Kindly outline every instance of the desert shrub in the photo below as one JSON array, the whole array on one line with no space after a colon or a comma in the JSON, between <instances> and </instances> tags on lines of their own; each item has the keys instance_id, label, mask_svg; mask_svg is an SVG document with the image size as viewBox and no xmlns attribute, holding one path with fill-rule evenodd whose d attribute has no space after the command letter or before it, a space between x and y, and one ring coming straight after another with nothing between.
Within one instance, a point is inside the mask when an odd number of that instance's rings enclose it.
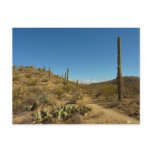
<instances>
[{"instance_id":1,"label":"desert shrub","mask_svg":"<svg viewBox=\"0 0 152 152\"><path fill-rule=\"evenodd\" d=\"M122 101L120 102L115 99L109 100L106 99L105 101L99 103L98 101L98 103L102 105L106 108L112 108L120 112L132 117L139 119L140 117L140 111L139 107L140 109L139 105L140 105L139 101L139 97L137 97L133 99L127 98L129 99L124 98L126 99L122 99Z\"/></svg>"},{"instance_id":2,"label":"desert shrub","mask_svg":"<svg viewBox=\"0 0 152 152\"><path fill-rule=\"evenodd\" d=\"M59 84L63 82L62 81L61 79L56 79L55 82L55 84Z\"/></svg>"},{"instance_id":3,"label":"desert shrub","mask_svg":"<svg viewBox=\"0 0 152 152\"><path fill-rule=\"evenodd\" d=\"M18 100L19 100L23 99L24 95L24 94L26 91L24 87L22 86L14 86L13 84L13 101Z\"/></svg>"},{"instance_id":4,"label":"desert shrub","mask_svg":"<svg viewBox=\"0 0 152 152\"><path fill-rule=\"evenodd\" d=\"M53 91L54 93L55 94L56 94L59 100L62 99L63 96L65 92L63 89L57 89Z\"/></svg>"},{"instance_id":5,"label":"desert shrub","mask_svg":"<svg viewBox=\"0 0 152 152\"><path fill-rule=\"evenodd\" d=\"M20 76L13 76L13 81L19 81L20 80Z\"/></svg>"},{"instance_id":6,"label":"desert shrub","mask_svg":"<svg viewBox=\"0 0 152 152\"><path fill-rule=\"evenodd\" d=\"M30 73L26 73L25 76L27 78L31 78L32 74Z\"/></svg>"},{"instance_id":7,"label":"desert shrub","mask_svg":"<svg viewBox=\"0 0 152 152\"><path fill-rule=\"evenodd\" d=\"M24 111L24 103L23 105L22 101L18 100L14 101L13 102L13 113L16 114Z\"/></svg>"},{"instance_id":8,"label":"desert shrub","mask_svg":"<svg viewBox=\"0 0 152 152\"><path fill-rule=\"evenodd\" d=\"M27 98L29 99L25 100L24 105L24 111L33 111L37 109L39 105L39 102L36 100L31 98Z\"/></svg>"},{"instance_id":9,"label":"desert shrub","mask_svg":"<svg viewBox=\"0 0 152 152\"><path fill-rule=\"evenodd\" d=\"M48 94L47 97L47 104L50 105L57 105L61 103L61 102L57 100L54 94Z\"/></svg>"},{"instance_id":10,"label":"desert shrub","mask_svg":"<svg viewBox=\"0 0 152 152\"><path fill-rule=\"evenodd\" d=\"M133 98L138 95L139 95L139 86L135 85L137 86L132 86L129 84L128 86L124 86L123 89L123 97L126 98Z\"/></svg>"},{"instance_id":11,"label":"desert shrub","mask_svg":"<svg viewBox=\"0 0 152 152\"><path fill-rule=\"evenodd\" d=\"M89 85L85 84L79 84L79 88L81 88L85 90L89 90L90 89Z\"/></svg>"},{"instance_id":12,"label":"desert shrub","mask_svg":"<svg viewBox=\"0 0 152 152\"><path fill-rule=\"evenodd\" d=\"M13 85L13 113L18 113L23 111L24 109L23 105L25 105L23 103L25 95L26 89L25 88L21 86L17 86Z\"/></svg>"},{"instance_id":13,"label":"desert shrub","mask_svg":"<svg viewBox=\"0 0 152 152\"><path fill-rule=\"evenodd\" d=\"M117 94L117 85L103 85L105 86L101 86L98 90L96 94L96 97L103 95L106 96L115 96L113 95Z\"/></svg>"},{"instance_id":14,"label":"desert shrub","mask_svg":"<svg viewBox=\"0 0 152 152\"><path fill-rule=\"evenodd\" d=\"M80 107L79 105L77 109L79 114L83 115L87 115L88 112L91 111L91 108L87 107L83 105L83 107L81 104Z\"/></svg>"},{"instance_id":15,"label":"desert shrub","mask_svg":"<svg viewBox=\"0 0 152 152\"><path fill-rule=\"evenodd\" d=\"M63 81L63 85L66 85L66 81L67 80Z\"/></svg>"},{"instance_id":16,"label":"desert shrub","mask_svg":"<svg viewBox=\"0 0 152 152\"><path fill-rule=\"evenodd\" d=\"M13 101L20 98L20 88L18 87L13 87Z\"/></svg>"},{"instance_id":17,"label":"desert shrub","mask_svg":"<svg viewBox=\"0 0 152 152\"><path fill-rule=\"evenodd\" d=\"M80 91L76 91L73 96L73 99L78 100L82 100L83 99L83 95Z\"/></svg>"},{"instance_id":18,"label":"desert shrub","mask_svg":"<svg viewBox=\"0 0 152 152\"><path fill-rule=\"evenodd\" d=\"M24 104L23 103L25 95L26 90L23 86L19 86L13 85L13 113L18 113L23 111L24 109Z\"/></svg>"},{"instance_id":19,"label":"desert shrub","mask_svg":"<svg viewBox=\"0 0 152 152\"><path fill-rule=\"evenodd\" d=\"M38 81L38 79L33 79L29 80L28 84L29 86L33 86L37 85Z\"/></svg>"},{"instance_id":20,"label":"desert shrub","mask_svg":"<svg viewBox=\"0 0 152 152\"><path fill-rule=\"evenodd\" d=\"M48 82L48 80L49 79L45 78L40 81L42 82Z\"/></svg>"},{"instance_id":21,"label":"desert shrub","mask_svg":"<svg viewBox=\"0 0 152 152\"><path fill-rule=\"evenodd\" d=\"M37 93L41 93L42 92L42 88L40 87L34 86L30 86L32 87L28 87L28 92L29 92L32 93L30 92Z\"/></svg>"},{"instance_id":22,"label":"desert shrub","mask_svg":"<svg viewBox=\"0 0 152 152\"><path fill-rule=\"evenodd\" d=\"M17 66L15 65L13 65L13 70L17 68Z\"/></svg>"},{"instance_id":23,"label":"desert shrub","mask_svg":"<svg viewBox=\"0 0 152 152\"><path fill-rule=\"evenodd\" d=\"M110 101L112 102L108 102L106 106L106 108L113 108L118 106L119 102L117 101Z\"/></svg>"},{"instance_id":24,"label":"desert shrub","mask_svg":"<svg viewBox=\"0 0 152 152\"><path fill-rule=\"evenodd\" d=\"M46 95L43 95L38 98L38 99L41 104L45 104L49 101L48 100Z\"/></svg>"},{"instance_id":25,"label":"desert shrub","mask_svg":"<svg viewBox=\"0 0 152 152\"><path fill-rule=\"evenodd\" d=\"M80 114L76 114L68 121L67 122L67 123L72 124L81 124L82 123L82 119Z\"/></svg>"},{"instance_id":26,"label":"desert shrub","mask_svg":"<svg viewBox=\"0 0 152 152\"><path fill-rule=\"evenodd\" d=\"M66 105L71 104L76 104L77 100L76 99L72 99L66 103Z\"/></svg>"},{"instance_id":27,"label":"desert shrub","mask_svg":"<svg viewBox=\"0 0 152 152\"><path fill-rule=\"evenodd\" d=\"M65 85L64 88L64 90L68 91L66 92L71 92L71 93L75 92L76 88L76 85L71 83L71 82L67 85L69 86Z\"/></svg>"},{"instance_id":28,"label":"desert shrub","mask_svg":"<svg viewBox=\"0 0 152 152\"><path fill-rule=\"evenodd\" d=\"M26 117L28 118L24 118L20 123L21 124L31 124L32 120L32 118L30 117ZM17 122L17 124L18 124L18 123Z\"/></svg>"},{"instance_id":29,"label":"desert shrub","mask_svg":"<svg viewBox=\"0 0 152 152\"><path fill-rule=\"evenodd\" d=\"M102 94L102 92L98 91L95 95L96 98L100 97Z\"/></svg>"}]
</instances>

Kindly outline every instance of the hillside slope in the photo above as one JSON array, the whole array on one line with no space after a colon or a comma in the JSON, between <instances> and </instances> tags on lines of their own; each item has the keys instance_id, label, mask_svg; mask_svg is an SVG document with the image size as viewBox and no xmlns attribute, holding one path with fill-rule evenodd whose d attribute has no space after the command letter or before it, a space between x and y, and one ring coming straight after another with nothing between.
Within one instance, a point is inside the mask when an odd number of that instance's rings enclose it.
<instances>
[{"instance_id":1,"label":"hillside slope","mask_svg":"<svg viewBox=\"0 0 152 152\"><path fill-rule=\"evenodd\" d=\"M140 91L140 79L139 77L129 76L125 76L122 78L123 90L123 95L128 96L130 96L139 95ZM98 91L100 89L104 87L102 86L111 86L115 87L116 92L117 94L117 80L115 79L113 80L107 81L105 82L93 83L89 85L94 90Z\"/></svg>"},{"instance_id":2,"label":"hillside slope","mask_svg":"<svg viewBox=\"0 0 152 152\"><path fill-rule=\"evenodd\" d=\"M139 123L139 91L137 91L139 87L139 79L134 78L130 77L128 78L124 77L123 80L125 85L128 90L128 96L126 95L121 103L117 101L117 91L116 80L88 85L84 84L79 84L70 80L67 86L67 80L62 76L57 75L47 72L45 68L37 68L32 66L24 67L19 67L14 66L13 69L13 119L13 123L16 124L20 123L23 124L44 123L52 124L50 123L61 124L68 124L103 123ZM116 112L114 117L110 118L110 110L112 114L113 109ZM137 93L132 95L133 91ZM103 112L105 114L100 116Z\"/></svg>"}]
</instances>

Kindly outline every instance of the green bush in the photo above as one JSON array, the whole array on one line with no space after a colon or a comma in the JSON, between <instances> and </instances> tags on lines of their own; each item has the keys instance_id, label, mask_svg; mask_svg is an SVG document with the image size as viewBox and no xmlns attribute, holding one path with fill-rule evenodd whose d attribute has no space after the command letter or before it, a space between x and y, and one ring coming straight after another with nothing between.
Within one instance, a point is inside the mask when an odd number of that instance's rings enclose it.
<instances>
[{"instance_id":1,"label":"green bush","mask_svg":"<svg viewBox=\"0 0 152 152\"><path fill-rule=\"evenodd\" d=\"M62 99L63 96L65 92L63 89L56 89L55 91L54 89L54 94L56 94L57 95L59 100Z\"/></svg>"},{"instance_id":2,"label":"green bush","mask_svg":"<svg viewBox=\"0 0 152 152\"><path fill-rule=\"evenodd\" d=\"M59 84L62 83L62 80L58 79L55 81L55 84Z\"/></svg>"},{"instance_id":3,"label":"green bush","mask_svg":"<svg viewBox=\"0 0 152 152\"><path fill-rule=\"evenodd\" d=\"M39 105L39 102L37 100L30 98L29 98L25 100L24 103L24 111L33 111L37 109Z\"/></svg>"},{"instance_id":4,"label":"green bush","mask_svg":"<svg viewBox=\"0 0 152 152\"><path fill-rule=\"evenodd\" d=\"M19 100L15 100L17 101L13 101L13 113L16 114L24 111L24 104Z\"/></svg>"},{"instance_id":5,"label":"green bush","mask_svg":"<svg viewBox=\"0 0 152 152\"><path fill-rule=\"evenodd\" d=\"M33 79L29 80L28 84L29 86L33 86L37 85L38 81L38 79Z\"/></svg>"},{"instance_id":6,"label":"green bush","mask_svg":"<svg viewBox=\"0 0 152 152\"><path fill-rule=\"evenodd\" d=\"M47 95L43 95L38 98L38 99L41 104L46 104L48 101L47 97L45 96Z\"/></svg>"},{"instance_id":7,"label":"green bush","mask_svg":"<svg viewBox=\"0 0 152 152\"><path fill-rule=\"evenodd\" d=\"M21 76L13 76L13 81L19 81L20 77Z\"/></svg>"},{"instance_id":8,"label":"green bush","mask_svg":"<svg viewBox=\"0 0 152 152\"><path fill-rule=\"evenodd\" d=\"M101 86L98 90L96 96L97 97L101 95L106 96L115 96L113 95L117 94L117 85L103 85L105 86Z\"/></svg>"},{"instance_id":9,"label":"green bush","mask_svg":"<svg viewBox=\"0 0 152 152\"><path fill-rule=\"evenodd\" d=\"M34 87L28 87L28 92L32 93L30 92L32 92L37 94L42 92L42 88L37 86L32 86Z\"/></svg>"},{"instance_id":10,"label":"green bush","mask_svg":"<svg viewBox=\"0 0 152 152\"><path fill-rule=\"evenodd\" d=\"M42 82L48 82L48 80L49 79L45 78L40 81Z\"/></svg>"},{"instance_id":11,"label":"green bush","mask_svg":"<svg viewBox=\"0 0 152 152\"><path fill-rule=\"evenodd\" d=\"M26 73L28 74L25 74L26 79L27 78L31 78L32 74L30 73Z\"/></svg>"},{"instance_id":12,"label":"green bush","mask_svg":"<svg viewBox=\"0 0 152 152\"><path fill-rule=\"evenodd\" d=\"M91 108L84 106L78 106L78 113L82 115L87 115L88 112L91 111Z\"/></svg>"},{"instance_id":13,"label":"green bush","mask_svg":"<svg viewBox=\"0 0 152 152\"><path fill-rule=\"evenodd\" d=\"M21 100L23 98L24 90L21 86L13 86L13 101L17 100Z\"/></svg>"}]
</instances>

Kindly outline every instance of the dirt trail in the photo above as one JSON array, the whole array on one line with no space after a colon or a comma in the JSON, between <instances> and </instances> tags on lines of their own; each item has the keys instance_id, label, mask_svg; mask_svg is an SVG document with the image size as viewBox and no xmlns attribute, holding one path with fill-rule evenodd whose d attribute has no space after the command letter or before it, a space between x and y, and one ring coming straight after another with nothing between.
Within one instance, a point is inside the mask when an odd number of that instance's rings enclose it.
<instances>
[{"instance_id":1,"label":"dirt trail","mask_svg":"<svg viewBox=\"0 0 152 152\"><path fill-rule=\"evenodd\" d=\"M91 108L91 110L88 114L88 116L85 116L83 119L82 124L138 124L140 123L139 120L136 119L120 113L115 111L114 110L105 108L100 105L90 102L92 101L91 98L87 97L84 97L80 102L87 104L85 105ZM31 121L31 113L33 112L24 112L13 116L13 122L14 124L27 123Z\"/></svg>"},{"instance_id":2,"label":"dirt trail","mask_svg":"<svg viewBox=\"0 0 152 152\"><path fill-rule=\"evenodd\" d=\"M91 108L91 112L87 114L89 115L83 119L85 120L82 122L85 124L138 124L140 123L139 120L136 119L120 113L115 111L114 110L105 108L100 105L93 103L91 98L87 97L85 97L82 102L88 103L86 105Z\"/></svg>"},{"instance_id":3,"label":"dirt trail","mask_svg":"<svg viewBox=\"0 0 152 152\"><path fill-rule=\"evenodd\" d=\"M110 109L103 108L102 106L95 104L88 104L86 105L92 109L90 113L89 112L88 117L85 118L83 122L85 124L139 124L139 120L136 119L117 112Z\"/></svg>"},{"instance_id":4,"label":"dirt trail","mask_svg":"<svg viewBox=\"0 0 152 152\"><path fill-rule=\"evenodd\" d=\"M32 112L23 112L18 114L17 114L13 116L13 124L25 124L30 123L31 119L31 116Z\"/></svg>"}]
</instances>

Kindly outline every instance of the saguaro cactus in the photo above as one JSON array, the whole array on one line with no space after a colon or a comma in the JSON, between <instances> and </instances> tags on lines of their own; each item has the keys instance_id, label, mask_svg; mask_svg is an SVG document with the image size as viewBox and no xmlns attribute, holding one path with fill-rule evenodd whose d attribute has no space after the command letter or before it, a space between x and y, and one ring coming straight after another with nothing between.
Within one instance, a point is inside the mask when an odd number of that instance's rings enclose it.
<instances>
[{"instance_id":1,"label":"saguaro cactus","mask_svg":"<svg viewBox=\"0 0 152 152\"><path fill-rule=\"evenodd\" d=\"M37 70L36 64L34 67L35 71Z\"/></svg>"},{"instance_id":2,"label":"saguaro cactus","mask_svg":"<svg viewBox=\"0 0 152 152\"><path fill-rule=\"evenodd\" d=\"M78 85L78 80L76 82Z\"/></svg>"},{"instance_id":3,"label":"saguaro cactus","mask_svg":"<svg viewBox=\"0 0 152 152\"><path fill-rule=\"evenodd\" d=\"M121 101L122 97L122 79L121 66L121 41L119 36L118 38L118 61L117 74L117 78L118 92L118 100Z\"/></svg>"},{"instance_id":4,"label":"saguaro cactus","mask_svg":"<svg viewBox=\"0 0 152 152\"><path fill-rule=\"evenodd\" d=\"M65 73L65 81L66 79L66 71Z\"/></svg>"},{"instance_id":5,"label":"saguaro cactus","mask_svg":"<svg viewBox=\"0 0 152 152\"><path fill-rule=\"evenodd\" d=\"M68 86L69 76L69 68L67 68L67 84Z\"/></svg>"},{"instance_id":6,"label":"saguaro cactus","mask_svg":"<svg viewBox=\"0 0 152 152\"><path fill-rule=\"evenodd\" d=\"M51 74L51 68L49 66L49 78Z\"/></svg>"},{"instance_id":7,"label":"saguaro cactus","mask_svg":"<svg viewBox=\"0 0 152 152\"><path fill-rule=\"evenodd\" d=\"M46 69L44 65L43 69L45 72Z\"/></svg>"},{"instance_id":8,"label":"saguaro cactus","mask_svg":"<svg viewBox=\"0 0 152 152\"><path fill-rule=\"evenodd\" d=\"M35 76L36 68L36 66L34 66L33 69L33 78Z\"/></svg>"},{"instance_id":9,"label":"saguaro cactus","mask_svg":"<svg viewBox=\"0 0 152 152\"><path fill-rule=\"evenodd\" d=\"M20 71L24 72L24 65L23 63L20 67Z\"/></svg>"}]
</instances>

